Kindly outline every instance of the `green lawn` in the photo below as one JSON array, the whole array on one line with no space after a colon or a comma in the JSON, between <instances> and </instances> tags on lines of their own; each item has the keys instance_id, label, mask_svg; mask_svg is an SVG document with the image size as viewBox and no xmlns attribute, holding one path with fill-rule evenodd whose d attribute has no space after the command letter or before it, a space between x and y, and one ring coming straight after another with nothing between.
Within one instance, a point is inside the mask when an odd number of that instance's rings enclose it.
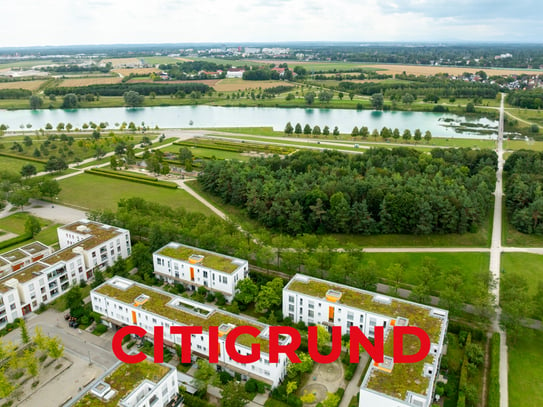
<instances>
[{"instance_id":1,"label":"green lawn","mask_svg":"<svg viewBox=\"0 0 543 407\"><path fill-rule=\"evenodd\" d=\"M210 216L212 213L208 208L192 197L185 191L178 189L175 190L110 178L88 174L82 174L59 181L62 189L59 195L59 203L65 203L79 207L89 209L116 209L118 201L122 198L127 198L137 196L145 199L174 207L183 207L189 211L200 212Z\"/></svg>"},{"instance_id":2,"label":"green lawn","mask_svg":"<svg viewBox=\"0 0 543 407\"><path fill-rule=\"evenodd\" d=\"M538 407L543 406L543 349L541 345L543 342L543 332L524 329L523 335L522 333L516 343L508 343L509 371L508 377L509 383L509 405L523 407Z\"/></svg>"},{"instance_id":3,"label":"green lawn","mask_svg":"<svg viewBox=\"0 0 543 407\"><path fill-rule=\"evenodd\" d=\"M58 242L57 229L60 225L45 219L39 218L42 229L37 235L25 242L21 242L3 249L2 252L6 252L37 240L47 245L53 245ZM19 235L25 232L25 222L29 215L27 212L18 212L7 217L0 219L0 229Z\"/></svg>"},{"instance_id":4,"label":"green lawn","mask_svg":"<svg viewBox=\"0 0 543 407\"><path fill-rule=\"evenodd\" d=\"M520 274L527 278L529 285L529 294L534 296L537 291L538 286L540 282L543 282L543 255L524 253L503 253L501 257L501 269L507 273L513 273Z\"/></svg>"},{"instance_id":5,"label":"green lawn","mask_svg":"<svg viewBox=\"0 0 543 407\"><path fill-rule=\"evenodd\" d=\"M35 166L38 172L43 171L45 166L42 163L25 160L24 158L19 159L17 158L8 157L4 156L0 156L0 171L4 170L8 170L10 171L19 173L24 165L31 164Z\"/></svg>"},{"instance_id":6,"label":"green lawn","mask_svg":"<svg viewBox=\"0 0 543 407\"><path fill-rule=\"evenodd\" d=\"M28 213L16 213L6 217L0 219L0 229L19 235L25 232L25 223L28 217Z\"/></svg>"},{"instance_id":7,"label":"green lawn","mask_svg":"<svg viewBox=\"0 0 543 407\"><path fill-rule=\"evenodd\" d=\"M529 141L514 140L510 141L505 141L504 144L504 149L507 150L516 150L525 149L537 151L543 151L543 142L539 141Z\"/></svg>"},{"instance_id":8,"label":"green lawn","mask_svg":"<svg viewBox=\"0 0 543 407\"><path fill-rule=\"evenodd\" d=\"M251 158L247 155L243 155L239 153L227 151L213 149L203 148L189 147L190 150L195 158L200 158L209 159L213 157L220 160L224 159L245 161ZM178 153L182 146L176 145L173 145L160 149L165 152Z\"/></svg>"}]
</instances>

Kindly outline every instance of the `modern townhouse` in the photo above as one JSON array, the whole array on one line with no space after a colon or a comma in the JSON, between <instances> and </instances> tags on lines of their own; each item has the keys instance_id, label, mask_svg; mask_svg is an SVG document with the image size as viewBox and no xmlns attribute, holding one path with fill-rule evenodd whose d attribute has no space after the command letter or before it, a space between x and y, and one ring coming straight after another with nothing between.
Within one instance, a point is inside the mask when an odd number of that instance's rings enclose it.
<instances>
[{"instance_id":1,"label":"modern townhouse","mask_svg":"<svg viewBox=\"0 0 543 407\"><path fill-rule=\"evenodd\" d=\"M156 364L149 361L144 361L137 364L127 364L119 362L109 369L86 389L70 401L64 407L81 407L100 406L107 407L111 406L130 407L175 407L181 405L183 399L179 394L179 386L177 378L177 371L173 366L166 364Z\"/></svg>"},{"instance_id":2,"label":"modern townhouse","mask_svg":"<svg viewBox=\"0 0 543 407\"><path fill-rule=\"evenodd\" d=\"M70 287L83 281L87 281L93 277L95 271L104 269L114 264L118 258L127 258L131 251L130 238L128 230L86 220L82 220L62 227L57 230L61 249L51 254L48 247L38 242L33 243L11 251L3 256L8 259L13 259L12 253L22 254L30 253L31 257L25 257L33 260L23 267L0 278L0 301L10 305L3 310L0 304L0 327L39 308L41 304L46 304L68 291ZM34 254L30 251L34 248ZM18 261L23 261L21 257Z\"/></svg>"},{"instance_id":3,"label":"modern townhouse","mask_svg":"<svg viewBox=\"0 0 543 407\"><path fill-rule=\"evenodd\" d=\"M101 314L103 322L110 326L119 327L130 325L136 325L146 330L148 339L153 339L154 326L164 326L164 344L171 347L182 344L180 335L170 335L170 326L201 326L203 330L202 335L193 335L191 348L194 355L209 359L209 326L218 326L219 358L217 368L231 373L240 373L243 379L251 377L269 384L273 387L277 386L286 374L287 359L284 354L280 354L278 363L269 363L269 326L249 318L240 316L182 297L176 296L156 288L143 285L130 280L115 276L90 292L93 310ZM249 335L241 335L236 342L236 350L243 355L251 355L251 345L255 343L261 346L261 358L253 363L242 364L230 359L225 348L225 340L228 333L237 326L252 326L260 330L260 335L255 338ZM291 338L283 338L281 344L287 344Z\"/></svg>"},{"instance_id":4,"label":"modern townhouse","mask_svg":"<svg viewBox=\"0 0 543 407\"><path fill-rule=\"evenodd\" d=\"M10 274L19 270L44 257L53 253L52 248L40 242L36 241L5 253L0 254L0 278L3 278Z\"/></svg>"},{"instance_id":5,"label":"modern townhouse","mask_svg":"<svg viewBox=\"0 0 543 407\"><path fill-rule=\"evenodd\" d=\"M283 289L283 314L296 322L302 321L307 324L320 324L327 327L342 326L342 332L347 333L352 326L358 327L368 338L374 338L375 326L383 326L385 330L385 355L383 363L371 363L360 388L359 406L367 407L399 407L406 406L431 407L436 377L438 374L448 320L448 311L346 286L299 274L296 274ZM394 363L393 354L393 326L415 326L421 328L428 334L431 344L430 352L424 360L416 363ZM419 340L414 337L406 336L404 340L405 354L413 354L418 350Z\"/></svg>"},{"instance_id":6,"label":"modern townhouse","mask_svg":"<svg viewBox=\"0 0 543 407\"><path fill-rule=\"evenodd\" d=\"M154 273L158 277L171 283L176 282L184 284L193 289L203 286L210 290L223 293L228 301L232 300L236 292L236 286L238 281L247 277L249 272L248 261L201 249L196 248L178 243L171 242L155 252L153 256Z\"/></svg>"}]
</instances>

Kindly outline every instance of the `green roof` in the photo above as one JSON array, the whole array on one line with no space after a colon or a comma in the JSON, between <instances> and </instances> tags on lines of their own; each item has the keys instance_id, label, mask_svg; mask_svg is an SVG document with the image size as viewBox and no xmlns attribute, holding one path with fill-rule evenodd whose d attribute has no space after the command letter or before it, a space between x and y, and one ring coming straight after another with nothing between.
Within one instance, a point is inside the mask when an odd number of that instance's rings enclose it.
<instances>
[{"instance_id":1,"label":"green roof","mask_svg":"<svg viewBox=\"0 0 543 407\"><path fill-rule=\"evenodd\" d=\"M101 400L89 392L74 405L78 407L112 407L117 406L120 401L130 393L137 388L138 385L145 380L149 380L157 384L170 370L168 367L145 360L145 361L134 364L123 363L108 376L103 381L110 385L112 389L118 392L112 399L107 402Z\"/></svg>"},{"instance_id":2,"label":"green roof","mask_svg":"<svg viewBox=\"0 0 543 407\"><path fill-rule=\"evenodd\" d=\"M146 295L150 298L144 303L137 307L153 313L184 325L202 326L204 331L208 330L210 326L218 326L230 323L236 326L252 326L262 330L262 326L219 310L214 310L206 316L199 315L195 313L190 313L166 304L174 298L184 299L180 297L172 296L166 293L143 286L136 283L124 290L111 285L106 282L95 290L95 292L118 300L128 305L133 305L136 298L142 294ZM268 352L269 348L269 341L259 337L255 338L247 334L238 336L237 343L249 347L253 344L260 344L262 352Z\"/></svg>"},{"instance_id":3,"label":"green roof","mask_svg":"<svg viewBox=\"0 0 543 407\"><path fill-rule=\"evenodd\" d=\"M234 258L206 251L196 249L188 246L180 245L177 247L173 247L169 245L159 251L158 254L187 262L189 262L189 258L194 255L203 256L203 259L195 265L200 264L211 269L227 273L231 273L238 269L239 264L234 263Z\"/></svg>"},{"instance_id":4,"label":"green roof","mask_svg":"<svg viewBox=\"0 0 543 407\"><path fill-rule=\"evenodd\" d=\"M296 279L294 279L287 285L287 289L320 298L325 298L328 290L332 289L341 292L342 296L336 304L344 304L351 307L386 316L392 318L401 317L408 318L410 326L416 326L425 330L429 336L432 343L438 343L440 336L442 324L442 319L430 315L430 308L418 304L392 299L390 304L374 301L375 295L351 288L309 278L307 282Z\"/></svg>"}]
</instances>

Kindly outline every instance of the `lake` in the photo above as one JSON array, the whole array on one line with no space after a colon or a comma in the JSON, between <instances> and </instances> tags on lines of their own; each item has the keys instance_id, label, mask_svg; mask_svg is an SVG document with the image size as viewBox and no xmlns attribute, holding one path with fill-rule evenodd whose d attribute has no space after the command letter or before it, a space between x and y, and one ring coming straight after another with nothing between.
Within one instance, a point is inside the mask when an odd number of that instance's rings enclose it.
<instances>
[{"instance_id":1,"label":"lake","mask_svg":"<svg viewBox=\"0 0 543 407\"><path fill-rule=\"evenodd\" d=\"M425 112L384 111L337 109L296 108L228 107L199 105L197 106L183 106L128 108L123 107L64 110L58 109L0 111L0 124L7 124L11 130L19 130L21 126L32 125L31 129L41 129L49 122L55 127L59 122L70 123L76 128L80 128L85 123L93 123L107 122L111 128L117 123L133 122L139 127L143 122L147 127L174 128L205 127L251 127L270 126L281 131L289 120L294 127L296 123L313 125L318 125L322 128L327 124L331 130L337 125L342 133L350 133L354 126L367 126L370 131L384 127L414 130L418 128L424 132L429 129L434 137L461 138L496 138L498 121L484 118L468 118L454 114ZM462 132L457 132L461 123L468 123L468 126L462 126Z\"/></svg>"}]
</instances>

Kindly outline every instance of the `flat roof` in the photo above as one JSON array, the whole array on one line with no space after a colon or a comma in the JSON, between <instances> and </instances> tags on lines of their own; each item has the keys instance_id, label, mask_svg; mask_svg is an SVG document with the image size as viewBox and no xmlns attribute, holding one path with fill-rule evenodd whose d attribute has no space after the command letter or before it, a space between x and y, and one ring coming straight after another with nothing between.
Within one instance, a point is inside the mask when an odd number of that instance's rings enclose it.
<instances>
[{"instance_id":1,"label":"flat roof","mask_svg":"<svg viewBox=\"0 0 543 407\"><path fill-rule=\"evenodd\" d=\"M18 248L2 254L2 257L7 260L11 262L15 262L24 258L28 257L29 255Z\"/></svg>"},{"instance_id":2,"label":"flat roof","mask_svg":"<svg viewBox=\"0 0 543 407\"><path fill-rule=\"evenodd\" d=\"M341 293L341 298L334 304L339 304L385 316L394 319L403 325L407 318L408 325L420 327L427 332L433 344L440 344L443 339L448 312L441 309L362 290L344 285L330 282L312 277L296 274L284 289L327 300L326 294L331 290ZM404 401L408 392L419 394L428 397L428 389L431 382L431 377L424 374L425 364L433 364L435 356L430 352L425 359L417 363L402 363L394 364L391 370L383 369L373 363L368 370L362 385L368 389ZM404 338L404 349L406 354L413 354L419 349L420 343L419 338L409 335ZM390 325L386 332L384 351L385 355L393 357L393 332ZM444 315L433 315L434 310ZM433 376L437 374L437 369L433 369Z\"/></svg>"},{"instance_id":3,"label":"flat roof","mask_svg":"<svg viewBox=\"0 0 543 407\"><path fill-rule=\"evenodd\" d=\"M115 396L106 401L95 396L89 391L73 405L79 407L113 407L118 405L120 401L126 397L140 385L143 381L148 380L157 384L174 368L144 360L143 362L132 364L122 363L108 375L100 380L106 383L111 387L110 391L115 391Z\"/></svg>"},{"instance_id":4,"label":"flat roof","mask_svg":"<svg viewBox=\"0 0 543 407\"><path fill-rule=\"evenodd\" d=\"M176 296L161 290L118 277L114 277L92 291L117 300L133 307L138 308L184 325L202 326L204 331L211 327L229 323L238 326L246 325L255 327L262 331L269 326L253 320L235 315L182 297ZM238 336L237 343L249 347L254 343L260 344L262 351L269 352L269 341L260 337L255 338L247 334ZM143 304L135 307L135 300L142 294L149 297Z\"/></svg>"},{"instance_id":5,"label":"flat roof","mask_svg":"<svg viewBox=\"0 0 543 407\"><path fill-rule=\"evenodd\" d=\"M241 259L232 257L218 253L201 249L186 245L174 242L170 242L169 244L158 250L154 253L156 254L180 260L192 264L199 264L205 267L230 274L238 269L245 261Z\"/></svg>"},{"instance_id":6,"label":"flat roof","mask_svg":"<svg viewBox=\"0 0 543 407\"><path fill-rule=\"evenodd\" d=\"M11 274L5 278L4 283L10 279L17 279L20 283L24 283L34 278L40 274L42 270L43 270L49 266L40 262L36 262L20 270Z\"/></svg>"},{"instance_id":7,"label":"flat roof","mask_svg":"<svg viewBox=\"0 0 543 407\"><path fill-rule=\"evenodd\" d=\"M34 254L49 249L49 246L46 245L38 241L35 241L31 243L21 247L19 248L29 253Z\"/></svg>"},{"instance_id":8,"label":"flat roof","mask_svg":"<svg viewBox=\"0 0 543 407\"><path fill-rule=\"evenodd\" d=\"M123 233L123 229L108 225L88 220L80 220L58 228L60 230L65 230L70 231L74 233L86 235L90 235L98 239L98 243L106 241Z\"/></svg>"},{"instance_id":9,"label":"flat roof","mask_svg":"<svg viewBox=\"0 0 543 407\"><path fill-rule=\"evenodd\" d=\"M63 249L59 250L55 252L51 255L39 260L49 265L53 265L61 261L67 261L76 257L81 254L73 252L73 249L79 245L73 245Z\"/></svg>"}]
</instances>

